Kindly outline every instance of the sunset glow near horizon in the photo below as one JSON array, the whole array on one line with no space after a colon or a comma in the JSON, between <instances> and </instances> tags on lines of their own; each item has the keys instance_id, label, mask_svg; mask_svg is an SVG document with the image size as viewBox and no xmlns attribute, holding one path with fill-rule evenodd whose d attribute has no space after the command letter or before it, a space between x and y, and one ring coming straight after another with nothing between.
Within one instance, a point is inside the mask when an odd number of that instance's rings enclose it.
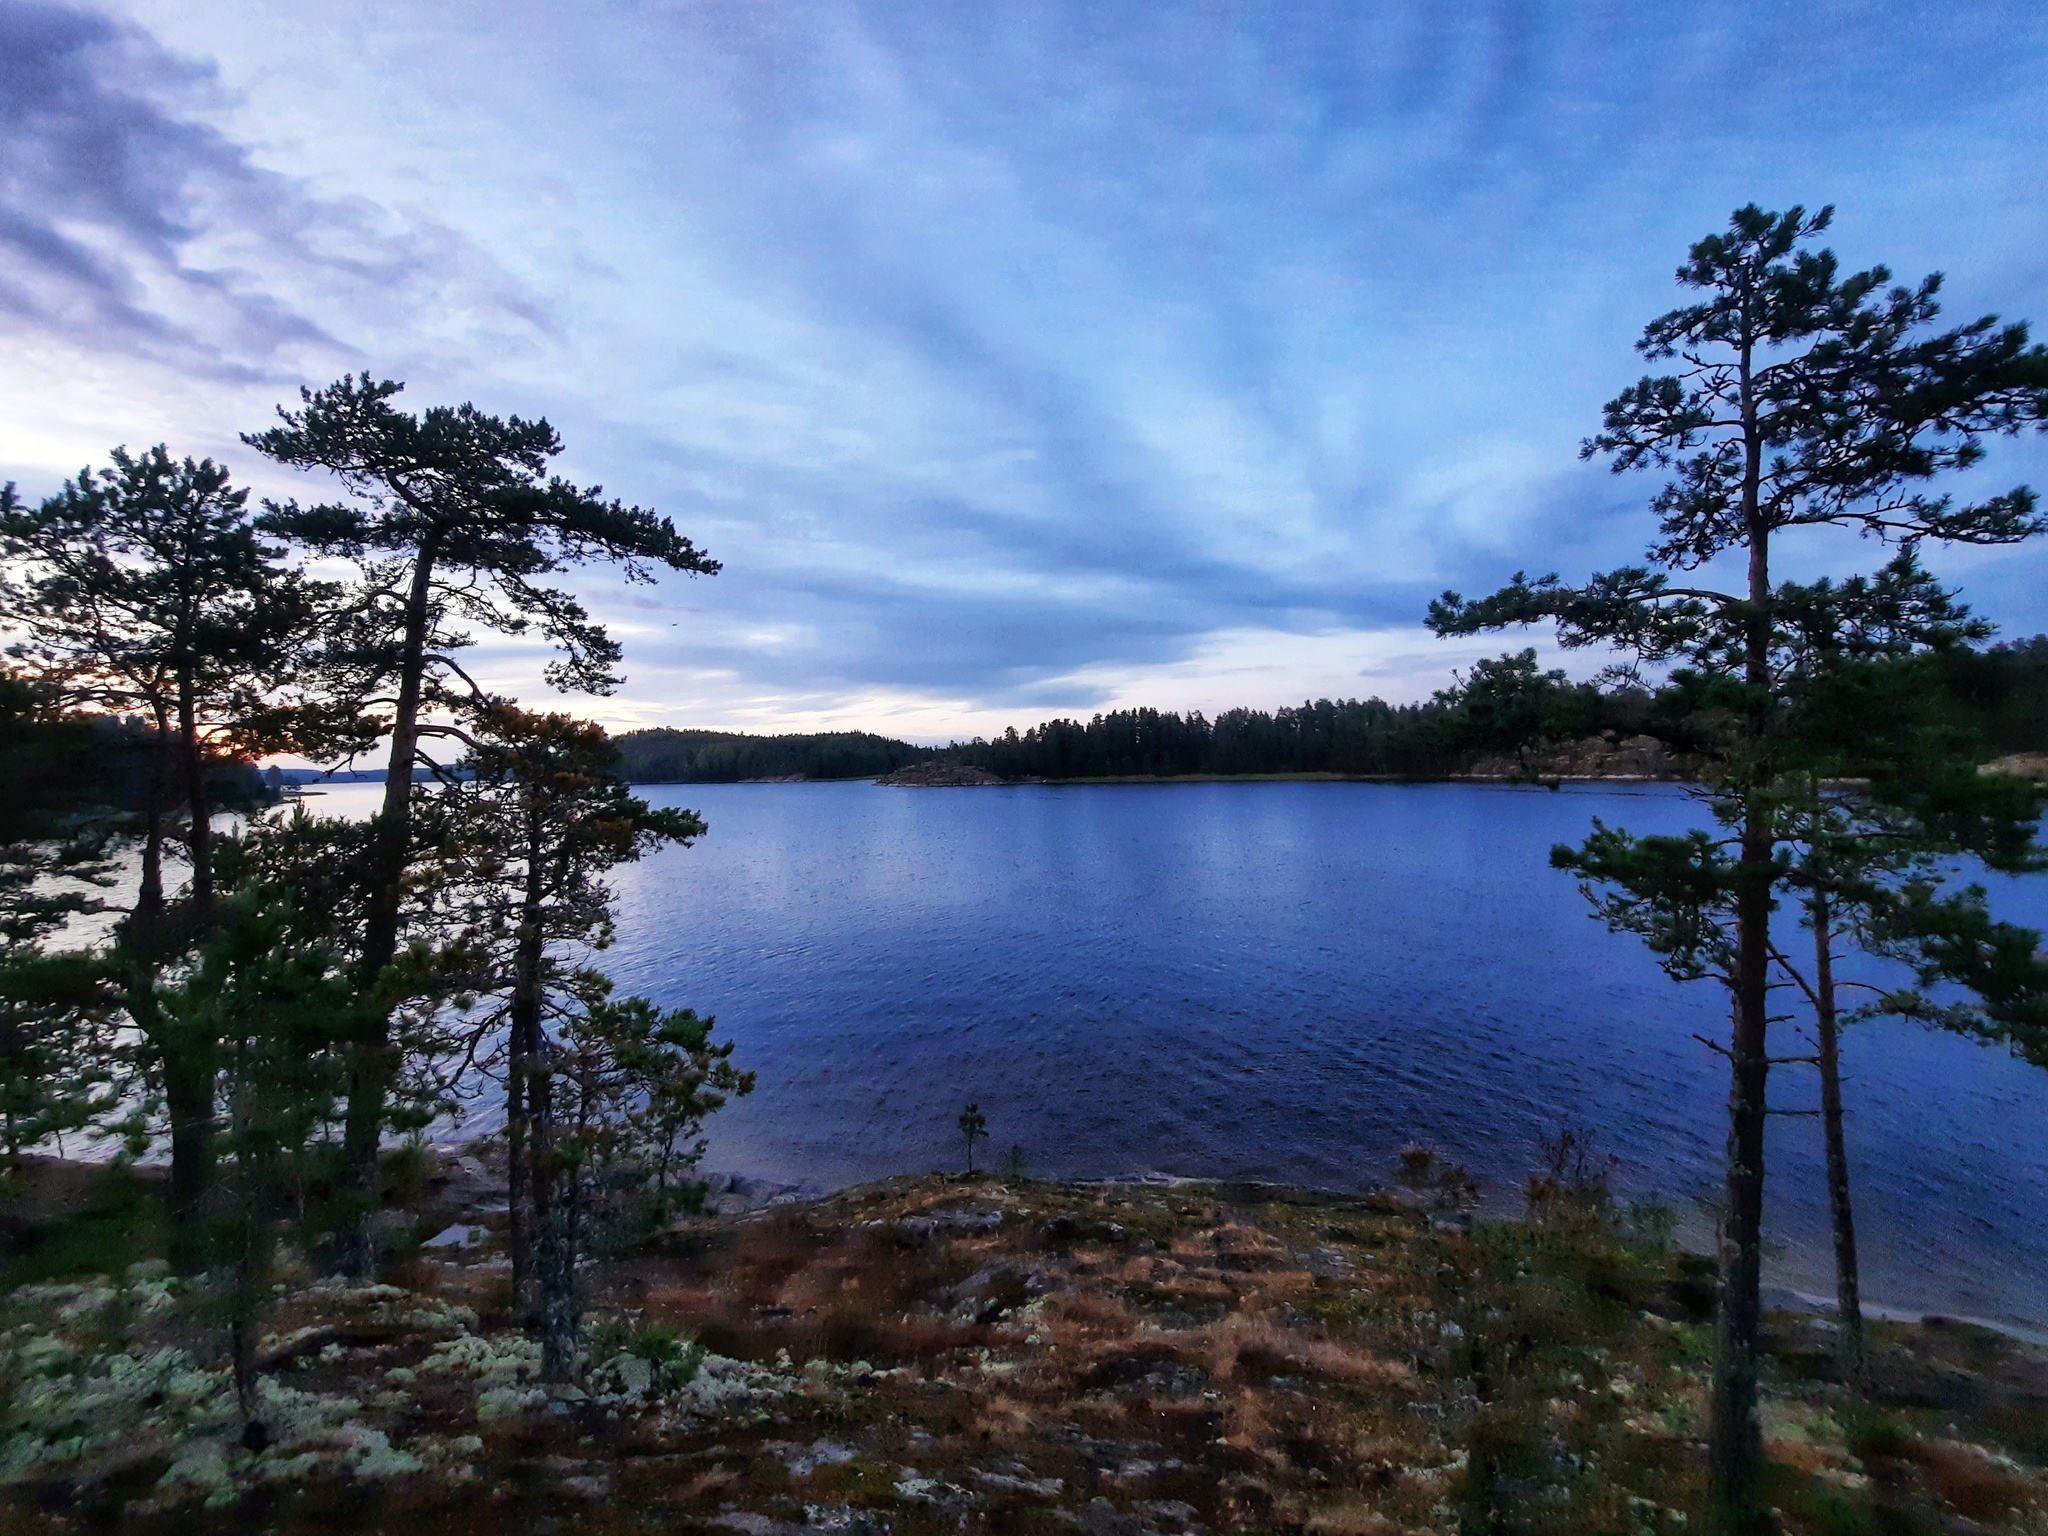
<instances>
[{"instance_id":1,"label":"sunset glow near horizon","mask_svg":"<svg viewBox=\"0 0 2048 1536\"><path fill-rule=\"evenodd\" d=\"M1209 710L1328 697L1422 698L1501 640L1438 644L1419 622L1435 592L1487 590L1518 568L1578 575L1640 554L1654 481L1578 461L1603 401L1643 369L1630 347L1645 321L1680 301L1670 276L1688 245L1742 203L1838 205L1831 243L1847 265L1948 273L1944 318L2048 318L2048 201L2038 137L2048 99L2048 9L2014 5L1199 5L960 7L763 0L577 7L138 0L109 6L0 2L0 475L36 498L119 444L220 457L260 495L324 498L332 488L277 471L238 442L299 390L356 369L407 381L403 400L549 417L568 442L562 472L663 512L726 565L719 577L626 588L601 571L575 582L626 646L627 687L615 698L569 703L614 725L867 729L929 742L1134 703ZM1929 562L2010 635L2048 629L2048 548L1932 553ZM2048 440L2001 443L1958 490L1974 496L2048 478ZM537 648L480 646L485 680L543 704ZM1880 550L1792 544L1784 569L1875 565Z\"/></svg>"}]
</instances>

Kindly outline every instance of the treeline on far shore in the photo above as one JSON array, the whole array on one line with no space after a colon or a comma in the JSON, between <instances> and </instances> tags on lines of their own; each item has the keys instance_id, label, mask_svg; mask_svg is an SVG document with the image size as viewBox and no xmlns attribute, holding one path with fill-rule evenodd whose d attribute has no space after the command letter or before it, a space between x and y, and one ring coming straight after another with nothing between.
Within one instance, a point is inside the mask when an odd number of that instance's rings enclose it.
<instances>
[{"instance_id":1,"label":"treeline on far shore","mask_svg":"<svg viewBox=\"0 0 2048 1536\"><path fill-rule=\"evenodd\" d=\"M1939 658L1956 724L1976 731L1994 755L2048 752L2048 634L1980 649L1957 648Z\"/></svg>"},{"instance_id":2,"label":"treeline on far shore","mask_svg":"<svg viewBox=\"0 0 2048 1536\"><path fill-rule=\"evenodd\" d=\"M171 735L134 716L76 711L53 716L39 710L36 691L16 673L0 673L0 782L7 786L16 804L93 803L104 813L133 816L144 814ZM202 772L208 801L221 811L249 811L275 802L277 797L256 763L207 747L202 754Z\"/></svg>"},{"instance_id":3,"label":"treeline on far shore","mask_svg":"<svg viewBox=\"0 0 2048 1536\"><path fill-rule=\"evenodd\" d=\"M863 732L842 732L761 736L708 730L654 728L627 732L615 738L624 775L632 783L726 783L765 779L853 779L877 777L936 755L936 750Z\"/></svg>"},{"instance_id":4,"label":"treeline on far shore","mask_svg":"<svg viewBox=\"0 0 2048 1536\"><path fill-rule=\"evenodd\" d=\"M979 767L1008 780L1321 773L1418 779L1463 774L1478 768L1569 771L1555 753L1529 753L1531 741L1616 740L1658 732L1642 694L1569 682L1558 672L1540 672L1527 654L1485 663L1425 703L1395 706L1379 699L1317 700L1269 711L1237 707L1214 716L1139 708L1099 713L1086 721L1058 717L1020 731L932 748L858 732L761 736L703 730L650 729L618 737L626 775L637 783L710 783L783 778L836 779L876 777L921 760L936 759ZM2048 751L2048 634L1980 649L1958 647L1935 658L1954 726L1977 737L1986 758Z\"/></svg>"},{"instance_id":5,"label":"treeline on far shore","mask_svg":"<svg viewBox=\"0 0 2048 1536\"><path fill-rule=\"evenodd\" d=\"M1424 704L1395 706L1380 700L1319 700L1271 711L1237 707L1214 717L1140 708L1098 714L1087 721L1054 718L1021 733L1011 730L993 739L953 744L943 756L1010 778L1067 779L1109 777L1317 773L1428 777L1458 772L1475 755L1460 701L1440 697Z\"/></svg>"}]
</instances>

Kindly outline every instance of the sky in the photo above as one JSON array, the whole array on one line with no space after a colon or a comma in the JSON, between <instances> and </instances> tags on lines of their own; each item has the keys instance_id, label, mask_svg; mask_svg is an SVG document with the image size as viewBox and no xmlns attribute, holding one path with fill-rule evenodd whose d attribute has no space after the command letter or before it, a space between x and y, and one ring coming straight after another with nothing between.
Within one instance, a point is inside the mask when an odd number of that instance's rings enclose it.
<instances>
[{"instance_id":1,"label":"sky","mask_svg":"<svg viewBox=\"0 0 2048 1536\"><path fill-rule=\"evenodd\" d=\"M1672 269L1737 204L1838 206L1830 241L1849 265L1947 273L1947 318L2048 318L2048 6L1953 3L1124 3L758 0L578 5L135 0L104 6L0 0L0 475L37 497L120 443L217 456L260 495L320 498L331 488L268 466L238 442L299 390L359 369L406 382L405 401L547 416L565 437L562 472L663 513L725 564L722 575L630 588L595 572L575 584L626 645L625 689L578 707L612 724L874 730L931 742L1125 705L1268 708L1314 696L1420 699L1501 642L1436 642L1420 620L1439 590L1488 591L1518 568L1580 575L1640 553L1653 483L1577 459L1603 402L1642 370L1630 347L1646 321L1679 301ZM2010 634L2048 629L2048 550L1951 552L1930 562ZM1999 445L1971 489L2048 481L2048 441ZM534 650L481 647L485 679L533 701L545 695ZM1868 568L1881 555L1853 545L1795 550L1790 567Z\"/></svg>"}]
</instances>

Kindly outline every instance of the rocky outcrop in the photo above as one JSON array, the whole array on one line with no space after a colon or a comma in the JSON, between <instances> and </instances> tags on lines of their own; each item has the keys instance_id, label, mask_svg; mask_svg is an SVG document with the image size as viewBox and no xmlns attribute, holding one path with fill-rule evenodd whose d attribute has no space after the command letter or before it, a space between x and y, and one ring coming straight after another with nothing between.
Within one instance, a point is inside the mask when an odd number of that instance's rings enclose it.
<instances>
[{"instance_id":1,"label":"rocky outcrop","mask_svg":"<svg viewBox=\"0 0 2048 1536\"><path fill-rule=\"evenodd\" d=\"M2020 753L2003 757L1982 765L1979 772L2008 774L2039 780L2048 780L2048 754L2036 753Z\"/></svg>"},{"instance_id":2,"label":"rocky outcrop","mask_svg":"<svg viewBox=\"0 0 2048 1536\"><path fill-rule=\"evenodd\" d=\"M1478 779L1590 779L1655 780L1687 777L1686 766L1655 738L1638 735L1615 743L1599 737L1587 738L1564 747L1529 753L1523 758L1503 756L1478 759L1459 777Z\"/></svg>"},{"instance_id":3,"label":"rocky outcrop","mask_svg":"<svg viewBox=\"0 0 2048 1536\"><path fill-rule=\"evenodd\" d=\"M1154 1177L1089 1183L942 1174L900 1177L809 1200L765 1179L706 1175L733 1212L686 1219L581 1272L586 1355L576 1384L543 1381L541 1345L518 1332L499 1233L401 1258L387 1283L357 1285L287 1269L266 1301L253 1404L239 1404L223 1356L220 1292L153 1262L0 1292L0 1531L46 1536L101 1530L330 1536L356 1510L401 1511L408 1536L500 1530L711 1532L726 1536L903 1536L964 1529L1076 1536L1355 1536L1439 1530L1540 1495L1553 1530L1697 1531L1704 1471L1693 1451L1706 1420L1698 1350L1713 1309L1714 1260L1642 1241L1593 1184L1557 1184L1523 1220L1480 1217L1469 1174L1412 1148L1393 1187L1352 1194ZM1759 1362L1775 1383L1760 1418L1780 1483L1854 1530L2039 1531L2048 1475L2001 1449L2038 1420L2047 1353L2032 1341L1941 1317L1879 1324L1869 1390L1888 1406L1884 1441L1866 1440L1840 1387L1826 1380L1834 1324L1796 1293L1778 1294ZM439 1195L411 1212L423 1228L464 1198L489 1215L496 1148L475 1145L443 1160ZM1472 1371L1483 1361L1492 1394L1475 1414ZM1515 1480L1492 1473L1510 1432Z\"/></svg>"},{"instance_id":4,"label":"rocky outcrop","mask_svg":"<svg viewBox=\"0 0 2048 1536\"><path fill-rule=\"evenodd\" d=\"M956 762L928 761L909 765L876 780L877 784L904 787L971 787L1001 785L1005 780L985 769Z\"/></svg>"}]
</instances>

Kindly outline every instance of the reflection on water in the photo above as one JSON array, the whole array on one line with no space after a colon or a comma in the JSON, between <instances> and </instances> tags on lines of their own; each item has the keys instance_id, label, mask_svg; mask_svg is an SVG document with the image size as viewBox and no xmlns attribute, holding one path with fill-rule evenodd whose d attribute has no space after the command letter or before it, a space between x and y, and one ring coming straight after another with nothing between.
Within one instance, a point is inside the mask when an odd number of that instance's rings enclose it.
<instances>
[{"instance_id":1,"label":"reflection on water","mask_svg":"<svg viewBox=\"0 0 2048 1536\"><path fill-rule=\"evenodd\" d=\"M1688 824L1691 803L1661 786L1540 791L1494 787L1268 783L914 791L855 784L650 787L651 799L702 809L711 835L617 873L623 921L606 963L624 988L717 1014L762 1086L712 1125L711 1165L828 1184L959 1163L955 1117L968 1099L981 1103L997 1156L1019 1144L1036 1172L1081 1175L1159 1172L1358 1186L1384 1173L1402 1143L1423 1139L1473 1166L1501 1201L1514 1198L1541 1136L1567 1119L1593 1126L1632 1189L1661 1191L1702 1235L1718 1174L1725 1071L1693 1034L1725 1035L1726 1003L1713 984L1672 985L1632 939L1606 934L1546 855L1599 817L1643 832ZM2048 1075L1962 1041L1890 1022L1854 1028L1845 1045L1868 1294L1881 1305L2048 1322L2048 1159L2040 1135ZM1818 1123L1782 1117L1771 1124L1769 1181L1776 1281L1831 1295ZM2048 918L2048 880L2003 883L2005 910L2036 924ZM374 804L375 786L339 786L309 808L356 815ZM1773 1102L1791 1110L1817 1102L1808 1074L1782 1068Z\"/></svg>"}]
</instances>

